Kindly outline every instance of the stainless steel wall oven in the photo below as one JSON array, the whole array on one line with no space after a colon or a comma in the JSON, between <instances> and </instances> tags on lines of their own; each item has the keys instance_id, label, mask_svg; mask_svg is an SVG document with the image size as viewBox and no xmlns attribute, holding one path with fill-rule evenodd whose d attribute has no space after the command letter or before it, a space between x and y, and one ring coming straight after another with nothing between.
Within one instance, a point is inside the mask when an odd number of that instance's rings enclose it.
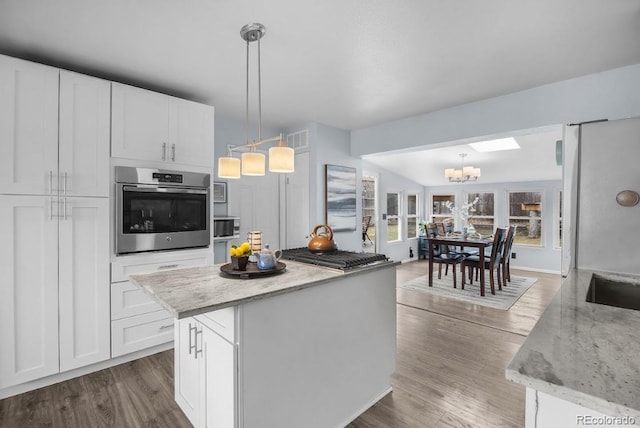
<instances>
[{"instance_id":1,"label":"stainless steel wall oven","mask_svg":"<svg viewBox=\"0 0 640 428\"><path fill-rule=\"evenodd\" d=\"M115 167L116 195L116 251L118 255L131 253L201 247L210 246L211 239L210 224L210 175L206 174L131 167Z\"/></svg>"}]
</instances>

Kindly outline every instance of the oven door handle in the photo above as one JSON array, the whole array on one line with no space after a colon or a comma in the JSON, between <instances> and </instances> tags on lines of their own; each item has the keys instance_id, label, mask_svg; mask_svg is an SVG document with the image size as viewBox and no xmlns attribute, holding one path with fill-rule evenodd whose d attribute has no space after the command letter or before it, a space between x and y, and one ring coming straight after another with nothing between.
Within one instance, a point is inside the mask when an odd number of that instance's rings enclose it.
<instances>
[{"instance_id":1,"label":"oven door handle","mask_svg":"<svg viewBox=\"0 0 640 428\"><path fill-rule=\"evenodd\" d=\"M170 193L193 194L207 194L209 190L205 189L201 189L181 188L171 187L151 186L147 187L137 186L123 186L123 191L137 192L158 193Z\"/></svg>"}]
</instances>

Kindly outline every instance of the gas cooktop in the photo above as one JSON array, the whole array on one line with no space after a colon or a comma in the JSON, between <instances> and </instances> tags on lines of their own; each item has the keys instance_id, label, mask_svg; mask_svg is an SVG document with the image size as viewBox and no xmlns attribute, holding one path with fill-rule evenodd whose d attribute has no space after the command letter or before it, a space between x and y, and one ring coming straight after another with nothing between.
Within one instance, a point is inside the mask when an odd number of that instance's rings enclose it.
<instances>
[{"instance_id":1,"label":"gas cooktop","mask_svg":"<svg viewBox=\"0 0 640 428\"><path fill-rule=\"evenodd\" d=\"M282 250L282 258L285 259L337 269L344 271L352 270L363 267L388 261L388 259L384 254L366 253L360 253L340 250L324 253L313 253L307 248L299 248Z\"/></svg>"}]
</instances>

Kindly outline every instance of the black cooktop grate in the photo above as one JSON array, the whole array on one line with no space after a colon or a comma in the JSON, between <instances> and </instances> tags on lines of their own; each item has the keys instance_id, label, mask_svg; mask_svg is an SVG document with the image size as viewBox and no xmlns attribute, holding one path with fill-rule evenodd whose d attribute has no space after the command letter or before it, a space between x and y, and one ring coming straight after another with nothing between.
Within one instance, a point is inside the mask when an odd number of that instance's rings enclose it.
<instances>
[{"instance_id":1,"label":"black cooktop grate","mask_svg":"<svg viewBox=\"0 0 640 428\"><path fill-rule=\"evenodd\" d=\"M339 250L326 253L313 253L306 248L296 248L282 251L282 258L285 259L338 269L347 270L382 261L387 261L388 259L384 254L366 253L361 253Z\"/></svg>"}]
</instances>

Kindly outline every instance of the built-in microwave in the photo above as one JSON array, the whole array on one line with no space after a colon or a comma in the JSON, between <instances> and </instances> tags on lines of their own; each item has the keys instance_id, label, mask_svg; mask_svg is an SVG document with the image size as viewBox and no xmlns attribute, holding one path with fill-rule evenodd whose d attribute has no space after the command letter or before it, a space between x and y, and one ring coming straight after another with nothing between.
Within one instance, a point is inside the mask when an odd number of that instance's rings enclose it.
<instances>
[{"instance_id":1,"label":"built-in microwave","mask_svg":"<svg viewBox=\"0 0 640 428\"><path fill-rule=\"evenodd\" d=\"M202 247L209 246L211 242L210 199L210 174L118 166L115 170L116 192L116 251L118 255L132 253Z\"/></svg>"},{"instance_id":2,"label":"built-in microwave","mask_svg":"<svg viewBox=\"0 0 640 428\"><path fill-rule=\"evenodd\" d=\"M213 232L214 240L222 240L234 238L238 238L240 231L240 217L214 217L213 222Z\"/></svg>"}]
</instances>

